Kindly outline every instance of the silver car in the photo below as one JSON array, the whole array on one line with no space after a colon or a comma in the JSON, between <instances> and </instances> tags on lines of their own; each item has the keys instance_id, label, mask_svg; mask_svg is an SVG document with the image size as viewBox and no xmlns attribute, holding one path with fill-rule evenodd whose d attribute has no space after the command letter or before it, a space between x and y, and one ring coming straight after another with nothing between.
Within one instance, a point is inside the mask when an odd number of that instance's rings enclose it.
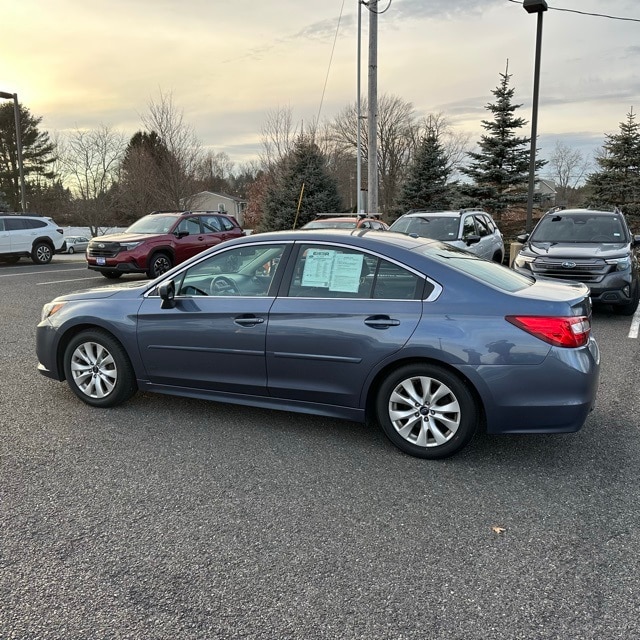
<instances>
[{"instance_id":1,"label":"silver car","mask_svg":"<svg viewBox=\"0 0 640 640\"><path fill-rule=\"evenodd\" d=\"M66 244L66 253L72 254L85 252L90 240L90 239L84 236L69 236L65 238Z\"/></svg>"},{"instance_id":2,"label":"silver car","mask_svg":"<svg viewBox=\"0 0 640 640\"><path fill-rule=\"evenodd\" d=\"M422 211L412 211L400 217L391 225L390 230L415 237L424 237L439 240L468 251L480 257L499 263L503 262L505 253L503 237L491 215L479 209L463 209L455 210L430 212Z\"/></svg>"}]
</instances>

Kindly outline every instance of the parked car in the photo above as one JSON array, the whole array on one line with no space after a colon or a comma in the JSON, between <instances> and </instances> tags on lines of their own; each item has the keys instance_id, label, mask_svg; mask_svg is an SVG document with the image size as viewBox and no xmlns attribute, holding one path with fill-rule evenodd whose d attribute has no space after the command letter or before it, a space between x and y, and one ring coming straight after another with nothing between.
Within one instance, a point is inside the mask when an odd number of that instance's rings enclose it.
<instances>
[{"instance_id":1,"label":"parked car","mask_svg":"<svg viewBox=\"0 0 640 640\"><path fill-rule=\"evenodd\" d=\"M305 230L312 229L327 229L331 228L346 229L389 230L389 225L383 222L378 215L373 214L363 215L359 215L336 213L327 213L323 214L319 214L316 219L305 224L300 228Z\"/></svg>"},{"instance_id":2,"label":"parked car","mask_svg":"<svg viewBox=\"0 0 640 640\"><path fill-rule=\"evenodd\" d=\"M71 254L85 252L87 248L90 241L89 237L81 236L68 236L65 238L66 244L66 253Z\"/></svg>"},{"instance_id":3,"label":"parked car","mask_svg":"<svg viewBox=\"0 0 640 640\"><path fill-rule=\"evenodd\" d=\"M589 289L583 284L564 284L534 279L440 242L390 233L331 230L264 233L227 242L197 255L150 283L144 281L61 296L44 306L36 338L40 373L56 380L65 380L80 399L94 407L115 407L140 390L355 420L375 419L392 442L404 452L423 458L442 458L462 449L480 426L492 433L554 433L578 431L594 404L598 383L599 351L591 332Z\"/></svg>"},{"instance_id":4,"label":"parked car","mask_svg":"<svg viewBox=\"0 0 640 640\"><path fill-rule=\"evenodd\" d=\"M0 214L0 260L4 262L15 263L22 257L30 257L35 264L46 264L50 262L54 254L65 250L65 242L63 236L63 230L49 217L21 214Z\"/></svg>"},{"instance_id":5,"label":"parked car","mask_svg":"<svg viewBox=\"0 0 640 640\"><path fill-rule=\"evenodd\" d=\"M503 262L505 253L503 237L491 215L481 210L475 209L463 209L461 210L428 212L424 211L413 211L401 216L391 225L390 230L418 237L432 238L469 251L483 258L499 263Z\"/></svg>"},{"instance_id":6,"label":"parked car","mask_svg":"<svg viewBox=\"0 0 640 640\"><path fill-rule=\"evenodd\" d=\"M514 268L521 273L541 277L583 282L590 288L593 303L613 305L614 311L622 315L633 315L638 307L640 296L640 285L637 249L640 244L640 237L631 234L624 216L620 211L607 211L583 209L550 211L541 218L530 235L524 234L517 239L524 244L514 261Z\"/></svg>"},{"instance_id":7,"label":"parked car","mask_svg":"<svg viewBox=\"0 0 640 640\"><path fill-rule=\"evenodd\" d=\"M204 250L227 240L243 236L244 232L234 217L214 211L158 211L139 219L122 233L111 234L93 238L87 248L87 265L89 269L97 271L107 278L116 279L127 273L145 273L150 278L156 277Z\"/></svg>"}]
</instances>

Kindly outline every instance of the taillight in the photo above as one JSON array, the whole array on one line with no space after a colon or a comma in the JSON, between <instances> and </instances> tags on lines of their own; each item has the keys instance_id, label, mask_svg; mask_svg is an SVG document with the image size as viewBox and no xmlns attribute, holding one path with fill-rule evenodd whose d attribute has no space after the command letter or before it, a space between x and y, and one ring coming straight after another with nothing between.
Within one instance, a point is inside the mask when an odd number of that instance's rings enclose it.
<instances>
[{"instance_id":1,"label":"taillight","mask_svg":"<svg viewBox=\"0 0 640 640\"><path fill-rule=\"evenodd\" d=\"M584 346L588 342L591 328L590 321L587 316L553 317L529 316L508 316L504 319L516 326L550 344L557 346L571 348Z\"/></svg>"}]
</instances>

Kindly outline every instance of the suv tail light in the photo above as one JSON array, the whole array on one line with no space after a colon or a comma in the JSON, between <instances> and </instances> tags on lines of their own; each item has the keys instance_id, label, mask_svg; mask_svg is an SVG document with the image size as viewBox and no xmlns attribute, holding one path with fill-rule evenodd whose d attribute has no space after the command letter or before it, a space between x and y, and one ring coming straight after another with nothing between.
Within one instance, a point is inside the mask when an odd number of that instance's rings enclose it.
<instances>
[{"instance_id":1,"label":"suv tail light","mask_svg":"<svg viewBox=\"0 0 640 640\"><path fill-rule=\"evenodd\" d=\"M591 327L589 316L556 317L526 316L506 316L506 320L516 326L550 344L557 346L570 348L581 347L588 343Z\"/></svg>"}]
</instances>

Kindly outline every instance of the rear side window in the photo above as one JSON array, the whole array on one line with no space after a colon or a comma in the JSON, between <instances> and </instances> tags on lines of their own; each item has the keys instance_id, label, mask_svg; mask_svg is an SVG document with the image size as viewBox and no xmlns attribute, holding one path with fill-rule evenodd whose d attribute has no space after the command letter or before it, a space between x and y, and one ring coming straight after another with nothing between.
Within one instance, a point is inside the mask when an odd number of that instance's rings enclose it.
<instances>
[{"instance_id":1,"label":"rear side window","mask_svg":"<svg viewBox=\"0 0 640 640\"><path fill-rule=\"evenodd\" d=\"M47 222L46 222L42 220L30 219L26 219L25 221L27 224L27 228L42 228L47 226Z\"/></svg>"},{"instance_id":2,"label":"rear side window","mask_svg":"<svg viewBox=\"0 0 640 640\"><path fill-rule=\"evenodd\" d=\"M378 299L415 299L420 297L423 291L424 280L416 275L400 266L367 253L342 247L321 245L303 245L298 254L288 295L292 297Z\"/></svg>"}]
</instances>

